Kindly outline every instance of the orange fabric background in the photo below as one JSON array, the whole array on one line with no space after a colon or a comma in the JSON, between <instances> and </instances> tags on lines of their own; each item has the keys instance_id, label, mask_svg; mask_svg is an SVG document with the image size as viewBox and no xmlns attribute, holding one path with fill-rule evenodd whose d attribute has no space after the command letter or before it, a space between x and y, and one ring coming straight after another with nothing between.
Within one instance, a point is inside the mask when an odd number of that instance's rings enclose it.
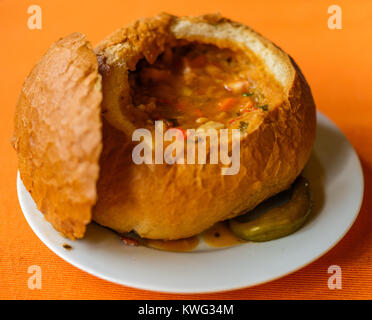
<instances>
[{"instance_id":1,"label":"orange fabric background","mask_svg":"<svg viewBox=\"0 0 372 320\"><path fill-rule=\"evenodd\" d=\"M307 1L189 0L185 1L165 0L104 0L79 1L75 0L0 0L0 29L1 33L0 68L1 115L0 120L0 215L0 298L11 299L164 299L182 298L247 299L296 298L317 299L372 298L372 137L372 41L372 1ZM58 38L74 31L84 32L94 44L117 28L140 17L153 15L161 11L182 15L193 15L218 11L226 16L249 25L279 45L294 57L310 83L318 109L322 111L338 125L354 145L362 161L365 178L365 194L362 209L355 224L343 240L330 252L307 267L281 279L256 287L222 293L202 295L182 295L162 294L134 289L113 284L86 274L65 262L48 249L33 233L23 217L16 195L16 176L17 164L15 154L9 143L13 128L13 112L23 80L32 67L51 44ZM327 7L334 3L340 5L343 10L343 30L329 30L327 26ZM27 7L33 3L41 6L43 15L43 27L41 31L27 29ZM343 290L329 290L327 286L328 275L327 268L334 264L340 265L343 272ZM43 273L43 290L31 290L27 288L28 267L35 264L41 266Z\"/></svg>"}]
</instances>

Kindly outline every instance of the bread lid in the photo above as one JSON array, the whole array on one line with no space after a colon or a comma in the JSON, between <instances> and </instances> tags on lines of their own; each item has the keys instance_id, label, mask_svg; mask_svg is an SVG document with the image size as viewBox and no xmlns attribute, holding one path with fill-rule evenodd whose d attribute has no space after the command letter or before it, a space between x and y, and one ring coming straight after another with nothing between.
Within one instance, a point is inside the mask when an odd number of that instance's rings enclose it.
<instances>
[{"instance_id":1,"label":"bread lid","mask_svg":"<svg viewBox=\"0 0 372 320\"><path fill-rule=\"evenodd\" d=\"M99 158L102 147L101 134L100 106L102 100L101 83L96 56L91 45L82 33L74 33L53 44L27 77L23 86L17 105L15 119L15 131L12 143L17 152L21 179L47 220L60 232L71 239L83 237L87 225L91 220L91 207L96 201L96 184L99 174Z\"/></svg>"}]
</instances>

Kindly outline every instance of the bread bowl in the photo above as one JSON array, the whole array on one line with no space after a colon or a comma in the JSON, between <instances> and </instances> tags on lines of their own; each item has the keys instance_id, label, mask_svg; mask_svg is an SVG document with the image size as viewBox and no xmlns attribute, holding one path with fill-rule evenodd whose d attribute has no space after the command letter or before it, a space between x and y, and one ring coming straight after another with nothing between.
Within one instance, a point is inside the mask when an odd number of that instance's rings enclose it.
<instances>
[{"instance_id":1,"label":"bread bowl","mask_svg":"<svg viewBox=\"0 0 372 320\"><path fill-rule=\"evenodd\" d=\"M134 231L142 237L153 239L178 239L192 236L201 232L217 222L234 217L256 206L264 200L289 187L302 170L309 157L315 137L315 107L309 86L296 64L286 53L248 27L215 14L196 17L176 17L165 13L154 17L140 20L115 32L100 43L93 51L85 36L76 33L60 40L50 48L25 81L16 110L14 144L18 155L20 176L39 208L58 231L71 239L83 237L86 225L92 220L121 233ZM162 91L153 86L154 72L150 72L150 84L142 83L148 69L162 69L169 73L175 89L184 84L176 72L172 73L173 64L164 62L169 51L176 62L190 60L188 56L204 50L209 64L215 63L213 56L223 58L230 54L233 66L219 67L220 73L209 74L210 86L204 82L206 89L216 87L217 80L229 79L235 82L217 94L220 99L232 94L237 105L251 93L252 88L260 92L263 102L255 101L249 112L237 114L238 122L231 120L234 109L220 122L214 109L208 106L208 122L221 123L224 128L239 128L244 123L244 132L240 140L240 171L234 175L221 175L222 164L135 164L132 160L133 141L132 134L138 128L150 128L155 117L154 110L159 110L157 116L164 120L171 109L157 102ZM245 87L234 89L238 66L251 77ZM189 128L198 118L190 116L191 107L183 110L184 121L179 127ZM155 96L155 105L151 108L140 99L151 98L152 91ZM204 61L199 67L198 80L208 73ZM194 95L190 95L202 107L204 94ZM179 92L170 92L173 98L178 98ZM169 86L170 80L166 79L164 84Z\"/></svg>"}]
</instances>

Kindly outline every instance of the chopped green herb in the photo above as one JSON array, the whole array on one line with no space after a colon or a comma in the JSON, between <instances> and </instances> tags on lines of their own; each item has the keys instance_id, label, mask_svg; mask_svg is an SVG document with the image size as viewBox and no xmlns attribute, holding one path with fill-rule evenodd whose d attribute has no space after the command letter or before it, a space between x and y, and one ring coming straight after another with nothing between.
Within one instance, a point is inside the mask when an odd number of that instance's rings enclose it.
<instances>
[{"instance_id":1,"label":"chopped green herb","mask_svg":"<svg viewBox=\"0 0 372 320\"><path fill-rule=\"evenodd\" d=\"M268 111L268 105L266 104L264 105L259 106L257 107L265 111Z\"/></svg>"},{"instance_id":2,"label":"chopped green herb","mask_svg":"<svg viewBox=\"0 0 372 320\"><path fill-rule=\"evenodd\" d=\"M255 93L251 92L245 92L247 93L243 93L242 96L245 97L251 96Z\"/></svg>"},{"instance_id":3,"label":"chopped green herb","mask_svg":"<svg viewBox=\"0 0 372 320\"><path fill-rule=\"evenodd\" d=\"M240 121L240 124L239 128L241 132L246 132L247 126L248 128L248 123L244 121Z\"/></svg>"}]
</instances>

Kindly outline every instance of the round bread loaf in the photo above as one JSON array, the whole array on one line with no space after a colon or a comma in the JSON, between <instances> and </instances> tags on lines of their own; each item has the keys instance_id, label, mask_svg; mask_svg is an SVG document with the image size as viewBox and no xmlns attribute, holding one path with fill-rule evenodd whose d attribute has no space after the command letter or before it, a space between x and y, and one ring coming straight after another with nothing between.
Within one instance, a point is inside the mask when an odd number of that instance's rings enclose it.
<instances>
[{"instance_id":1,"label":"round bread loaf","mask_svg":"<svg viewBox=\"0 0 372 320\"><path fill-rule=\"evenodd\" d=\"M163 14L156 17L140 20L129 26L118 30L101 43L95 50L99 60L99 69L103 79L103 104L104 116L107 121L103 127L103 151L100 163L101 172L98 184L98 201L93 210L93 219L100 224L121 232L134 230L142 237L157 239L175 239L193 236L201 232L215 223L233 217L253 208L267 198L289 187L302 170L309 157L315 137L315 107L309 87L299 69L289 56L273 44L246 26L233 22L218 15L207 15L199 17L176 17ZM250 121L250 129L241 139L240 169L237 175L221 175L222 164L169 165L165 164L141 165L134 164L131 157L133 146L130 138L134 129L145 125L146 117L130 103L130 85L128 74L133 72L141 59L146 59L151 65L168 46L175 46L179 40L184 41L211 44L220 48L241 50L264 65L264 72L271 73L282 87L284 95L282 101Z\"/></svg>"}]
</instances>

